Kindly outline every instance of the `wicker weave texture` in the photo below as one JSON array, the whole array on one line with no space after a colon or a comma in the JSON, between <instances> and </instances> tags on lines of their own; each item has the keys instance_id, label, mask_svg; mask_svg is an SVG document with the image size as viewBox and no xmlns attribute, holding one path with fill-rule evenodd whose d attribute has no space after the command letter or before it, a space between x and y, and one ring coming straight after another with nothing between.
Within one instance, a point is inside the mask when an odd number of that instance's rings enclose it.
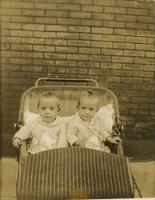
<instances>
[{"instance_id":1,"label":"wicker weave texture","mask_svg":"<svg viewBox=\"0 0 155 200\"><path fill-rule=\"evenodd\" d=\"M130 177L128 162L126 157L118 155L110 154L95 150L73 147L75 148L64 148L47 151L32 155L29 156L21 163L19 177L18 176L17 192L18 200L44 200L65 199L69 199L112 198L120 198L133 197L132 183Z\"/></svg>"}]
</instances>

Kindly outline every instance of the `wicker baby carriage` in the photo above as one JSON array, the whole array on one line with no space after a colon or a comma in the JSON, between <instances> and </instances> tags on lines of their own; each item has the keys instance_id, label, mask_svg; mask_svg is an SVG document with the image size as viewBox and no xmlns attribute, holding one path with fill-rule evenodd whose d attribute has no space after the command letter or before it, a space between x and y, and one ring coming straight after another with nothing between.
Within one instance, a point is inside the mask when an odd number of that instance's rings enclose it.
<instances>
[{"instance_id":1,"label":"wicker baby carriage","mask_svg":"<svg viewBox=\"0 0 155 200\"><path fill-rule=\"evenodd\" d=\"M112 153L107 153L96 150L77 147L60 148L41 152L31 155L27 155L27 143L23 142L20 148L19 159L19 170L17 184L17 200L36 200L71 199L123 198L127 198L134 197L134 186L129 167L128 160L123 154L122 143L117 143L119 144L111 147ZM61 110L59 115L67 119L75 113L76 109L77 98L81 92L89 90L95 90L99 97L101 102L101 107L110 104L114 108L113 119L113 129L112 134L119 135L121 131L121 127L119 123L119 112L117 99L113 92L105 88L99 87L96 81L89 79L72 79L46 78L37 79L35 86L30 88L22 95L20 107L19 117L17 125L19 127L23 126L26 122L37 115L37 108L38 94L45 91L51 91L60 97L62 110Z\"/></svg>"}]
</instances>

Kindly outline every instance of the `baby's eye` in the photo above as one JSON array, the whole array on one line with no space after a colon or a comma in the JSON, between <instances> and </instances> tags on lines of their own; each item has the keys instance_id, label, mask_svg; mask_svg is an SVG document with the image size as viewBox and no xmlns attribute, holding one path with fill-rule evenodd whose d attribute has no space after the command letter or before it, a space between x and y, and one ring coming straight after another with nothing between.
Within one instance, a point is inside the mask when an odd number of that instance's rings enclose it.
<instances>
[{"instance_id":1,"label":"baby's eye","mask_svg":"<svg viewBox=\"0 0 155 200\"><path fill-rule=\"evenodd\" d=\"M90 111L94 111L96 109L92 108L89 108Z\"/></svg>"},{"instance_id":2,"label":"baby's eye","mask_svg":"<svg viewBox=\"0 0 155 200\"><path fill-rule=\"evenodd\" d=\"M52 107L50 107L50 110L54 110L54 108Z\"/></svg>"},{"instance_id":3,"label":"baby's eye","mask_svg":"<svg viewBox=\"0 0 155 200\"><path fill-rule=\"evenodd\" d=\"M81 107L81 109L85 110L87 108L85 107Z\"/></svg>"},{"instance_id":4,"label":"baby's eye","mask_svg":"<svg viewBox=\"0 0 155 200\"><path fill-rule=\"evenodd\" d=\"M42 110L45 110L47 108L45 107L41 107Z\"/></svg>"}]
</instances>

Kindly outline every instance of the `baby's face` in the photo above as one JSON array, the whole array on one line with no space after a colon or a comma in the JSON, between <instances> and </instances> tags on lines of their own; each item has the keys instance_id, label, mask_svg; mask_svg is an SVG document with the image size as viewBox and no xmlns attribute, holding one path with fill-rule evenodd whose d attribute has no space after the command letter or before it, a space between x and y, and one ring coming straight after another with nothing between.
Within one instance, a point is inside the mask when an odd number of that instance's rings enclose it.
<instances>
[{"instance_id":1,"label":"baby's face","mask_svg":"<svg viewBox=\"0 0 155 200\"><path fill-rule=\"evenodd\" d=\"M82 100L81 98L80 104L78 108L78 112L80 117L83 121L90 122L91 120L94 116L98 110L98 100L96 99L83 98Z\"/></svg>"},{"instance_id":2,"label":"baby's face","mask_svg":"<svg viewBox=\"0 0 155 200\"><path fill-rule=\"evenodd\" d=\"M50 123L54 122L57 116L58 112L58 103L56 99L55 98L47 97L42 97L39 101L39 113L43 121L47 123Z\"/></svg>"}]
</instances>

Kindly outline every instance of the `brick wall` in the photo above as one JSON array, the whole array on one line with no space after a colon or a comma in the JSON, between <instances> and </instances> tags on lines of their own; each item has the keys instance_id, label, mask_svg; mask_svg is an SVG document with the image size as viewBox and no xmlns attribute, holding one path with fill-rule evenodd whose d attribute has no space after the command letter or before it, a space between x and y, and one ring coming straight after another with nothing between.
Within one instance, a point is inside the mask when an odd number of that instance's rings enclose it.
<instances>
[{"instance_id":1,"label":"brick wall","mask_svg":"<svg viewBox=\"0 0 155 200\"><path fill-rule=\"evenodd\" d=\"M17 115L19 108L19 100L23 92L28 88L33 85L36 79L40 77L47 76L49 70L51 77L93 78L97 80L101 86L105 86L113 90L118 97L121 115L125 118L125 122L127 125L126 131L128 135L142 135L146 136L154 132L155 110L155 48L154 44L155 34L155 3L151 0L50 0L1 0L1 55L2 111L1 117L2 131L2 135L5 140L9 142L14 132L13 125L17 119Z\"/></svg>"}]
</instances>

